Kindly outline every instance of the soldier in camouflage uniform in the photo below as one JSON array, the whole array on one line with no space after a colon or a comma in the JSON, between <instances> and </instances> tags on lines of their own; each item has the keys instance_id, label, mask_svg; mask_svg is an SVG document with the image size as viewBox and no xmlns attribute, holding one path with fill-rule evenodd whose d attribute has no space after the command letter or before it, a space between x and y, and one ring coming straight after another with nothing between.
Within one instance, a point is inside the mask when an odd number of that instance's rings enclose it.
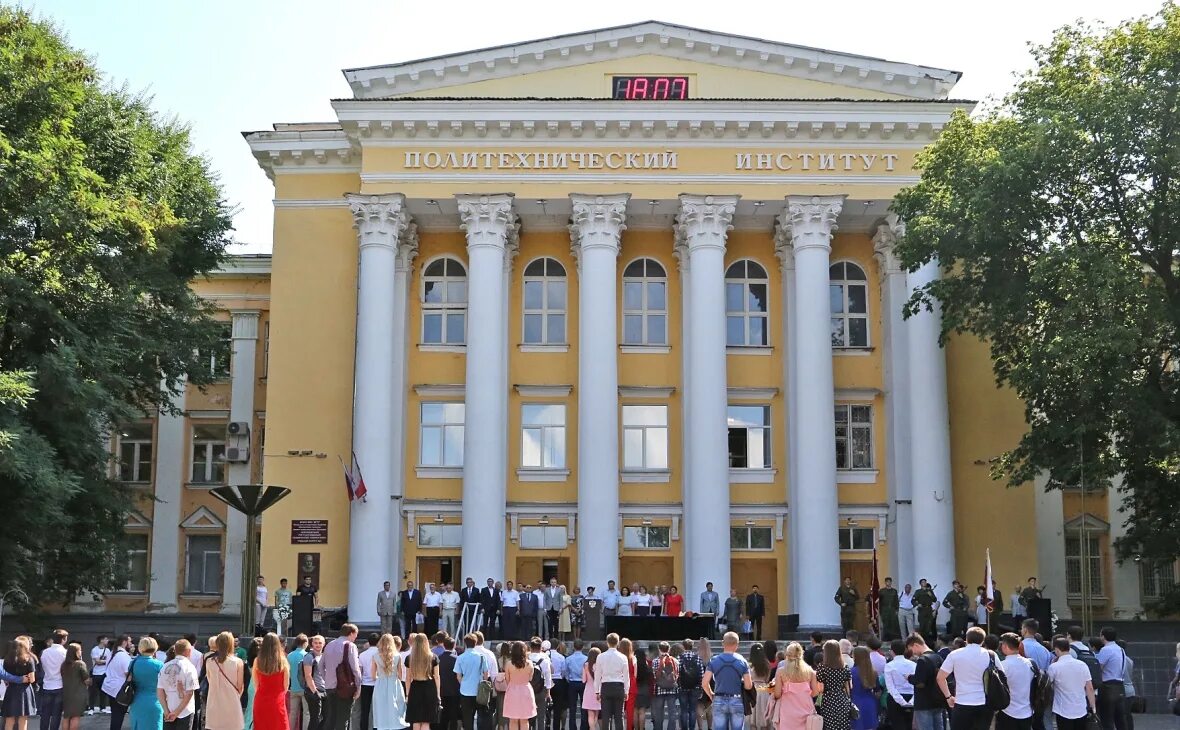
<instances>
[{"instance_id":1,"label":"soldier in camouflage uniform","mask_svg":"<svg viewBox=\"0 0 1180 730\"><path fill-rule=\"evenodd\" d=\"M842 630L846 632L854 629L855 611L856 605L860 599L859 593L853 585L851 577L845 577L842 585L837 591L834 597L835 602L840 606Z\"/></svg>"},{"instance_id":2,"label":"soldier in camouflage uniform","mask_svg":"<svg viewBox=\"0 0 1180 730\"><path fill-rule=\"evenodd\" d=\"M969 600L965 593L963 585L958 581L954 581L952 590L944 597L943 606L950 610L950 620L948 626L948 633L955 638L965 635L968 624L969 612Z\"/></svg>"},{"instance_id":3,"label":"soldier in camouflage uniform","mask_svg":"<svg viewBox=\"0 0 1180 730\"><path fill-rule=\"evenodd\" d=\"M938 601L937 596L927 580L923 578L920 582L919 589L915 591L913 601L918 611L918 630L926 639L929 645L933 645L937 636L936 626L935 626Z\"/></svg>"},{"instance_id":4,"label":"soldier in camouflage uniform","mask_svg":"<svg viewBox=\"0 0 1180 730\"><path fill-rule=\"evenodd\" d=\"M883 586L879 591L880 623L880 631L884 640L888 641L900 637L900 631L898 618L899 606L899 597L897 589L893 587L892 578L886 577Z\"/></svg>"}]
</instances>

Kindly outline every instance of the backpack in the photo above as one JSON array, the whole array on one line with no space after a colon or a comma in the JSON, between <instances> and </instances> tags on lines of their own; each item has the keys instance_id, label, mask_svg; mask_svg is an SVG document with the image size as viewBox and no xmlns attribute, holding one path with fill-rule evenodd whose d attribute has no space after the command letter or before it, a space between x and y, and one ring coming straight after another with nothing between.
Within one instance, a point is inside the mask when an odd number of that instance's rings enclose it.
<instances>
[{"instance_id":1,"label":"backpack","mask_svg":"<svg viewBox=\"0 0 1180 730\"><path fill-rule=\"evenodd\" d=\"M672 690L679 689L679 681L676 663L669 655L658 659L655 682L658 689L667 690Z\"/></svg>"},{"instance_id":2,"label":"backpack","mask_svg":"<svg viewBox=\"0 0 1180 730\"><path fill-rule=\"evenodd\" d=\"M1030 703L1036 715L1041 715L1052 706L1053 698L1052 685L1046 672L1041 671L1035 662L1030 662L1033 673L1033 679L1030 686Z\"/></svg>"},{"instance_id":3,"label":"backpack","mask_svg":"<svg viewBox=\"0 0 1180 730\"><path fill-rule=\"evenodd\" d=\"M989 710L1000 711L1005 709L1011 704L1011 696L1006 675L998 669L993 655L990 660L988 667L983 671L983 682L985 694L985 705Z\"/></svg>"},{"instance_id":4,"label":"backpack","mask_svg":"<svg viewBox=\"0 0 1180 730\"><path fill-rule=\"evenodd\" d=\"M1097 659L1095 654L1088 648L1082 648L1072 644L1071 647L1076 654L1078 660L1086 664L1090 672L1092 683L1096 693L1102 685L1102 671L1101 666Z\"/></svg>"},{"instance_id":5,"label":"backpack","mask_svg":"<svg viewBox=\"0 0 1180 730\"><path fill-rule=\"evenodd\" d=\"M530 660L533 665L534 670L530 676L529 683L535 695L539 697L545 690L542 672L542 665L541 661L534 661Z\"/></svg>"},{"instance_id":6,"label":"backpack","mask_svg":"<svg viewBox=\"0 0 1180 730\"><path fill-rule=\"evenodd\" d=\"M679 687L684 690L688 690L697 689L701 687L703 677L699 670L700 664L699 659L695 662L682 660L680 667L678 679Z\"/></svg>"}]
</instances>

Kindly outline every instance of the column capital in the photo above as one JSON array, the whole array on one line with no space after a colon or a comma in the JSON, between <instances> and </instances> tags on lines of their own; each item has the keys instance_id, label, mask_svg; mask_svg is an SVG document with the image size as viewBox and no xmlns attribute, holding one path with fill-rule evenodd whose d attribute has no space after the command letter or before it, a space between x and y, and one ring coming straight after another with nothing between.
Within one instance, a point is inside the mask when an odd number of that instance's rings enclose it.
<instances>
[{"instance_id":1,"label":"column capital","mask_svg":"<svg viewBox=\"0 0 1180 730\"><path fill-rule=\"evenodd\" d=\"M792 233L789 223L785 223L786 215L784 211L784 215L776 216L774 234L774 251L780 262L781 270L785 271L794 270L795 266L794 249L792 243Z\"/></svg>"},{"instance_id":2,"label":"column capital","mask_svg":"<svg viewBox=\"0 0 1180 730\"><path fill-rule=\"evenodd\" d=\"M260 318L260 310L231 310L231 338L235 340L256 340L258 336L258 326Z\"/></svg>"},{"instance_id":3,"label":"column capital","mask_svg":"<svg viewBox=\"0 0 1180 730\"><path fill-rule=\"evenodd\" d=\"M395 270L399 272L404 272L410 269L419 251L419 239L417 226L414 222L410 221L398 243L396 251Z\"/></svg>"},{"instance_id":4,"label":"column capital","mask_svg":"<svg viewBox=\"0 0 1180 730\"><path fill-rule=\"evenodd\" d=\"M906 228L904 221L895 213L890 212L878 226L872 240L874 245L874 254L877 258L880 266L882 278L891 274L903 274L903 269L898 258L895 253L895 245L905 236Z\"/></svg>"},{"instance_id":5,"label":"column capital","mask_svg":"<svg viewBox=\"0 0 1180 730\"><path fill-rule=\"evenodd\" d=\"M679 198L680 206L675 219L676 246L685 245L690 253L697 248L708 247L716 247L724 249L726 233L732 228L732 221L740 195L724 195L718 196L681 194Z\"/></svg>"},{"instance_id":6,"label":"column capital","mask_svg":"<svg viewBox=\"0 0 1180 730\"><path fill-rule=\"evenodd\" d=\"M815 247L830 251L831 235L837 229L836 221L841 211L845 195L835 196L788 196L782 219L788 224L793 248L797 250Z\"/></svg>"},{"instance_id":7,"label":"column capital","mask_svg":"<svg viewBox=\"0 0 1180 730\"><path fill-rule=\"evenodd\" d=\"M571 249L575 257L579 257L582 250L593 248L608 248L617 256L620 250L622 233L626 228L626 206L631 196L627 193L602 196L579 194L569 194L572 210L569 227L571 235Z\"/></svg>"},{"instance_id":8,"label":"column capital","mask_svg":"<svg viewBox=\"0 0 1180 730\"><path fill-rule=\"evenodd\" d=\"M516 243L519 229L519 221L514 209L514 196L510 193L488 195L478 194L460 194L455 196L460 217L460 226L466 233L468 249L483 246L490 246L501 249L509 248Z\"/></svg>"},{"instance_id":9,"label":"column capital","mask_svg":"<svg viewBox=\"0 0 1180 730\"><path fill-rule=\"evenodd\" d=\"M405 204L405 197L401 194L370 195L354 194L346 194L346 199L353 217L354 226L357 230L360 248L377 246L396 250L399 240L408 227L410 220Z\"/></svg>"}]
</instances>

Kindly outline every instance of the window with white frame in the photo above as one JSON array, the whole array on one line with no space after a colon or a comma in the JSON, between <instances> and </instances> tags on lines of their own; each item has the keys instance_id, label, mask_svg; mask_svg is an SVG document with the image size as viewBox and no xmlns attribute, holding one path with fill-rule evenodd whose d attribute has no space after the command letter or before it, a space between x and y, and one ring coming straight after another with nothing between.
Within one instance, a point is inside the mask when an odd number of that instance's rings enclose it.
<instances>
[{"instance_id":1,"label":"window with white frame","mask_svg":"<svg viewBox=\"0 0 1180 730\"><path fill-rule=\"evenodd\" d=\"M126 535L127 549L127 581L123 588L125 592L142 593L147 592L149 579L149 562L148 558L149 542L149 535L145 533L132 533Z\"/></svg>"},{"instance_id":2,"label":"window with white frame","mask_svg":"<svg viewBox=\"0 0 1180 730\"><path fill-rule=\"evenodd\" d=\"M217 534L189 534L186 541L186 560L185 593L197 595L204 594L220 594L222 579L221 536Z\"/></svg>"},{"instance_id":3,"label":"window with white frame","mask_svg":"<svg viewBox=\"0 0 1180 730\"><path fill-rule=\"evenodd\" d=\"M264 378L268 377L269 365L269 346L270 324L268 320L264 326L263 358L262 377Z\"/></svg>"},{"instance_id":4,"label":"window with white frame","mask_svg":"<svg viewBox=\"0 0 1180 730\"><path fill-rule=\"evenodd\" d=\"M1080 595L1087 593L1092 596L1104 596L1102 561L1100 535L1089 533L1084 541L1079 530L1065 535L1066 591L1068 595Z\"/></svg>"},{"instance_id":5,"label":"window with white frame","mask_svg":"<svg viewBox=\"0 0 1180 730\"><path fill-rule=\"evenodd\" d=\"M201 484L222 484L225 480L225 424L195 424L192 428L191 482Z\"/></svg>"},{"instance_id":6,"label":"window with white frame","mask_svg":"<svg viewBox=\"0 0 1180 730\"><path fill-rule=\"evenodd\" d=\"M770 442L770 406L736 405L730 404L727 411L729 459L729 468L754 469L764 469L771 467Z\"/></svg>"},{"instance_id":7,"label":"window with white frame","mask_svg":"<svg viewBox=\"0 0 1180 730\"><path fill-rule=\"evenodd\" d=\"M423 402L421 406L420 445L419 465L427 467L459 467L463 466L465 407L465 403L435 403Z\"/></svg>"},{"instance_id":8,"label":"window with white frame","mask_svg":"<svg viewBox=\"0 0 1180 730\"><path fill-rule=\"evenodd\" d=\"M871 527L842 527L837 530L839 535L838 542L840 550L851 551L872 551L875 547L875 529Z\"/></svg>"},{"instance_id":9,"label":"window with white frame","mask_svg":"<svg viewBox=\"0 0 1180 730\"><path fill-rule=\"evenodd\" d=\"M568 544L568 533L566 526L533 525L531 526L520 526L519 531L519 546L523 549L565 549Z\"/></svg>"},{"instance_id":10,"label":"window with white frame","mask_svg":"<svg viewBox=\"0 0 1180 730\"><path fill-rule=\"evenodd\" d=\"M562 404L536 404L528 403L522 405L522 467L538 469L561 469L565 467L566 438L565 420L566 416L566 406Z\"/></svg>"},{"instance_id":11,"label":"window with white frame","mask_svg":"<svg viewBox=\"0 0 1180 730\"><path fill-rule=\"evenodd\" d=\"M211 350L197 350L197 358L202 367L208 367L210 373L216 381L230 378L233 346L232 333L232 322L223 322L218 324L220 335L218 345Z\"/></svg>"},{"instance_id":12,"label":"window with white frame","mask_svg":"<svg viewBox=\"0 0 1180 730\"><path fill-rule=\"evenodd\" d=\"M435 523L419 525L417 538L419 546L436 548L447 547L460 547L462 543L462 524L451 524Z\"/></svg>"},{"instance_id":13,"label":"window with white frame","mask_svg":"<svg viewBox=\"0 0 1180 730\"><path fill-rule=\"evenodd\" d=\"M837 469L844 470L873 469L872 426L872 405L844 404L836 404L835 409L835 432Z\"/></svg>"},{"instance_id":14,"label":"window with white frame","mask_svg":"<svg viewBox=\"0 0 1180 730\"><path fill-rule=\"evenodd\" d=\"M525 345L557 345L566 344L566 296L567 286L565 269L559 262L551 258L541 258L531 262L524 270L523 341Z\"/></svg>"},{"instance_id":15,"label":"window with white frame","mask_svg":"<svg viewBox=\"0 0 1180 730\"><path fill-rule=\"evenodd\" d=\"M666 549L670 547L670 527L646 525L642 526L624 526L624 549Z\"/></svg>"},{"instance_id":16,"label":"window with white frame","mask_svg":"<svg viewBox=\"0 0 1180 730\"><path fill-rule=\"evenodd\" d=\"M831 345L835 348L861 348L868 347L868 294L867 279L863 269L852 262L839 262L830 266Z\"/></svg>"},{"instance_id":17,"label":"window with white frame","mask_svg":"<svg viewBox=\"0 0 1180 730\"><path fill-rule=\"evenodd\" d=\"M153 436L153 428L151 423L131 423L121 428L119 434L119 472L121 481L131 483L146 483L152 480Z\"/></svg>"},{"instance_id":18,"label":"window with white frame","mask_svg":"<svg viewBox=\"0 0 1180 730\"><path fill-rule=\"evenodd\" d=\"M743 260L734 263L727 270L725 283L727 327L727 346L764 346L768 344L768 289L769 283L766 271L761 265L753 261Z\"/></svg>"},{"instance_id":19,"label":"window with white frame","mask_svg":"<svg viewBox=\"0 0 1180 730\"><path fill-rule=\"evenodd\" d=\"M773 537L772 528L757 526L730 527L731 543L731 550L771 550L773 546Z\"/></svg>"},{"instance_id":20,"label":"window with white frame","mask_svg":"<svg viewBox=\"0 0 1180 730\"><path fill-rule=\"evenodd\" d=\"M459 261L447 256L433 261L427 265L423 274L422 305L422 344L433 345L463 345L465 341L467 305L467 280L465 268Z\"/></svg>"},{"instance_id":21,"label":"window with white frame","mask_svg":"<svg viewBox=\"0 0 1180 730\"><path fill-rule=\"evenodd\" d=\"M662 346L667 344L667 283L666 272L662 265L653 259L641 258L628 264L623 274L623 344L637 346Z\"/></svg>"},{"instance_id":22,"label":"window with white frame","mask_svg":"<svg viewBox=\"0 0 1180 730\"><path fill-rule=\"evenodd\" d=\"M624 468L630 470L663 470L668 468L668 424L667 405L623 405L623 416Z\"/></svg>"},{"instance_id":23,"label":"window with white frame","mask_svg":"<svg viewBox=\"0 0 1180 730\"><path fill-rule=\"evenodd\" d=\"M1177 564L1176 560L1161 562L1144 559L1139 563L1140 573L1140 588L1142 596L1147 599L1160 600L1173 590L1176 584Z\"/></svg>"}]
</instances>

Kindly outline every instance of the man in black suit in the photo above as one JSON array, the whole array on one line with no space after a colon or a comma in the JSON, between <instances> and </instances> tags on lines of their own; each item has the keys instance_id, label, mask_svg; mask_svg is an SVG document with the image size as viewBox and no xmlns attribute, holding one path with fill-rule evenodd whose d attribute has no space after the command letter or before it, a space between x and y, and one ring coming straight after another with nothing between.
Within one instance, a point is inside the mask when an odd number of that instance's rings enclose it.
<instances>
[{"instance_id":1,"label":"man in black suit","mask_svg":"<svg viewBox=\"0 0 1180 730\"><path fill-rule=\"evenodd\" d=\"M455 646L455 639L448 636L443 639L442 645L443 651L438 657L440 684L440 696L441 710L438 723L431 723L432 730L455 730L460 724L460 685L454 670L457 657L454 652Z\"/></svg>"},{"instance_id":2,"label":"man in black suit","mask_svg":"<svg viewBox=\"0 0 1180 730\"><path fill-rule=\"evenodd\" d=\"M490 638L493 634L493 627L499 627L499 615L501 604L501 590L495 587L495 583L492 578L488 578L486 587L480 591L480 601L483 612L483 633Z\"/></svg>"},{"instance_id":3,"label":"man in black suit","mask_svg":"<svg viewBox=\"0 0 1180 730\"><path fill-rule=\"evenodd\" d=\"M459 612L460 620L466 618L469 622L474 619L476 610L475 606L480 605L480 592L472 577L466 578L465 587L460 590L460 601ZM475 631L482 626L469 623L469 631ZM473 607L468 608L469 604Z\"/></svg>"},{"instance_id":4,"label":"man in black suit","mask_svg":"<svg viewBox=\"0 0 1180 730\"><path fill-rule=\"evenodd\" d=\"M753 585L750 593L746 596L745 603L745 613L751 623L751 633L754 640L761 640L761 634L763 619L765 615L765 597L759 593L759 586Z\"/></svg>"},{"instance_id":5,"label":"man in black suit","mask_svg":"<svg viewBox=\"0 0 1180 730\"><path fill-rule=\"evenodd\" d=\"M400 608L403 619L403 626L404 638L408 640L410 634L415 632L416 616L422 610L423 600L421 591L417 590L414 583L411 579L406 585L406 589L399 594Z\"/></svg>"}]
</instances>

